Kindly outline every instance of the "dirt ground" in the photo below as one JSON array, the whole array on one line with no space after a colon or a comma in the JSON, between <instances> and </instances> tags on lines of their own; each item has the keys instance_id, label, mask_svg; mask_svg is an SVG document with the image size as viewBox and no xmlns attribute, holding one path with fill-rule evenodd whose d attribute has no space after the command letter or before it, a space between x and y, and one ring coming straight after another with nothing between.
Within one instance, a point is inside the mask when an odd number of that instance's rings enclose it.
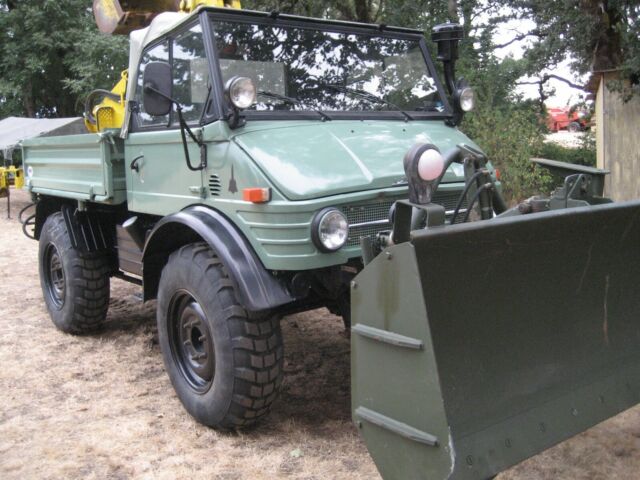
<instances>
[{"instance_id":1,"label":"dirt ground","mask_svg":"<svg viewBox=\"0 0 640 480\"><path fill-rule=\"evenodd\" d=\"M566 148L579 148L583 141L584 132L571 132L564 130L555 133L551 133L546 136L546 141L551 143L555 143L560 145Z\"/></svg>"},{"instance_id":2,"label":"dirt ground","mask_svg":"<svg viewBox=\"0 0 640 480\"><path fill-rule=\"evenodd\" d=\"M23 236L16 215L28 197L20 191L13 196L13 220L6 220L5 199L0 199L0 409L0 479L124 479L133 478L176 479L190 477L224 480L281 478L300 479L373 479L380 478L350 419L349 392L349 343L342 334L342 321L323 310L287 317L282 321L286 348L286 375L282 393L270 417L255 430L241 434L222 434L195 423L180 405L164 371L157 341L153 303L144 306L135 295L139 289L115 279L112 283L112 297L107 328L100 334L78 338L60 333L53 326L43 305L37 272L37 244ZM499 480L568 479L640 479L640 408L635 408L500 475Z\"/></svg>"}]
</instances>

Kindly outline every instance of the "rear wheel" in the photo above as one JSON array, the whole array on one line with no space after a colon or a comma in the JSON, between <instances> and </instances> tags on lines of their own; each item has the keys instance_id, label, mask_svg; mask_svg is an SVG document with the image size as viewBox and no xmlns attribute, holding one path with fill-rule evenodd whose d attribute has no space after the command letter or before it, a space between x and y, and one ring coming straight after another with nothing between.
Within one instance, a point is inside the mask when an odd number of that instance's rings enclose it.
<instances>
[{"instance_id":1,"label":"rear wheel","mask_svg":"<svg viewBox=\"0 0 640 480\"><path fill-rule=\"evenodd\" d=\"M233 429L251 425L267 413L279 390L283 372L283 342L278 318L268 313L252 318L238 301L233 284L221 262L207 245L198 243L185 246L172 254L162 273L159 287L157 318L160 344L166 369L178 396L188 412L199 422L219 429Z\"/></svg>"},{"instance_id":2,"label":"rear wheel","mask_svg":"<svg viewBox=\"0 0 640 480\"><path fill-rule=\"evenodd\" d=\"M67 333L78 334L87 333L99 329L106 318L109 302L110 286L109 279L110 269L107 257L101 253L83 253L73 247L62 213L55 213L47 218L42 230L39 243L39 270L44 299L52 320L56 327Z\"/></svg>"}]
</instances>

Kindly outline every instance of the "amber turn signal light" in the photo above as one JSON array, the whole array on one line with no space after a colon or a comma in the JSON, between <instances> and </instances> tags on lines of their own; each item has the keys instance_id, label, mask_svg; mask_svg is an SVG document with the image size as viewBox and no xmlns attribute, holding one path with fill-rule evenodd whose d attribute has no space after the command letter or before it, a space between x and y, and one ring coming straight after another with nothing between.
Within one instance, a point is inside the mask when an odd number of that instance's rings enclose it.
<instances>
[{"instance_id":1,"label":"amber turn signal light","mask_svg":"<svg viewBox=\"0 0 640 480\"><path fill-rule=\"evenodd\" d=\"M243 197L244 201L255 203L265 203L271 200L271 188L247 188L243 190Z\"/></svg>"}]
</instances>

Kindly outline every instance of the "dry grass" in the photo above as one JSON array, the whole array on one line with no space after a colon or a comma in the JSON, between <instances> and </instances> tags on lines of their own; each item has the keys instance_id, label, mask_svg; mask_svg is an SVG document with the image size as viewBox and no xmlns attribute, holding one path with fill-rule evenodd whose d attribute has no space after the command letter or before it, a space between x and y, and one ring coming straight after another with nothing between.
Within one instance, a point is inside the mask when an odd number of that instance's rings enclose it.
<instances>
[{"instance_id":1,"label":"dry grass","mask_svg":"<svg viewBox=\"0 0 640 480\"><path fill-rule=\"evenodd\" d=\"M108 325L102 334L83 337L67 336L55 330L43 305L37 273L37 244L23 237L17 220L5 220L4 200L0 209L0 291L4 303L0 304L0 479L49 478L81 478L92 479L147 478L172 479L193 476L223 480L277 478L306 479L373 479L380 478L350 420L349 391L349 344L342 334L341 321L322 310L283 319L286 348L286 377L281 396L268 420L252 431L241 434L221 434L197 424L182 409L165 374L157 341L153 304L143 305L134 295L138 289L116 280L112 284L112 298ZM503 474L500 480L551 479L640 479L640 410L636 409L619 416ZM21 191L14 198L14 215L27 198ZM301 456L290 454L299 449Z\"/></svg>"}]
</instances>

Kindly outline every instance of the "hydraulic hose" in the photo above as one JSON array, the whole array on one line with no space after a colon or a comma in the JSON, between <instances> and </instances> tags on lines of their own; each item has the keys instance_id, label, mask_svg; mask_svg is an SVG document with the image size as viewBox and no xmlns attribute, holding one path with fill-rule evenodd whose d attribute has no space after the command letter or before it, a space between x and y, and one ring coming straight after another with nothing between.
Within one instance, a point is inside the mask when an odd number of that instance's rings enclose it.
<instances>
[{"instance_id":1,"label":"hydraulic hose","mask_svg":"<svg viewBox=\"0 0 640 480\"><path fill-rule=\"evenodd\" d=\"M31 203L26 206L22 209L20 211L18 215L18 219L22 226L22 230L25 236L31 239L35 240L35 235L27 230L28 228L35 225L36 212L25 218L24 215L26 211L30 208L34 207L37 204Z\"/></svg>"},{"instance_id":2,"label":"hydraulic hose","mask_svg":"<svg viewBox=\"0 0 640 480\"><path fill-rule=\"evenodd\" d=\"M450 224L454 224L457 217L467 195L470 189L473 184L479 177L485 173L481 170L474 172L474 174L467 183L456 205Z\"/></svg>"},{"instance_id":3,"label":"hydraulic hose","mask_svg":"<svg viewBox=\"0 0 640 480\"><path fill-rule=\"evenodd\" d=\"M493 187L492 183L486 183L481 186L476 192L466 211L463 219L463 223L465 223L469 220L470 214L475 204L479 199L482 192Z\"/></svg>"}]
</instances>

